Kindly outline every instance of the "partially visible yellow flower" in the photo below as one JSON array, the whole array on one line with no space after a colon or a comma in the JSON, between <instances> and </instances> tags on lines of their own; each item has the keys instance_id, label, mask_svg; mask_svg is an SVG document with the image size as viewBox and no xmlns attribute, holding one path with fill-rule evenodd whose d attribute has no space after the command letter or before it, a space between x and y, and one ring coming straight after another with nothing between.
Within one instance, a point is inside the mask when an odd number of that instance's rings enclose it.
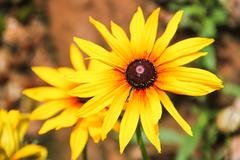
<instances>
[{"instance_id":1,"label":"partially visible yellow flower","mask_svg":"<svg viewBox=\"0 0 240 160\"><path fill-rule=\"evenodd\" d=\"M70 144L72 155L72 159L77 159L81 153L87 142L89 134L97 144L101 138L101 130L103 118L106 114L106 110L102 110L102 111L94 115L90 116L86 118L79 118L75 116L78 109L89 99L85 98L80 98L73 96L68 95L69 90L70 90L78 84L69 81L65 79L65 75L81 71L85 72L86 70L82 55L79 50L76 46L72 44L70 48L70 58L74 69L66 67L54 68L40 66L38 67L32 67L32 69L35 73L39 77L46 82L52 86L44 86L27 89L23 92L25 95L37 101L42 102L42 104L35 109L31 114L31 120L47 120L40 129L39 134L43 134L53 129L59 130L61 128L74 126L70 138ZM97 62L91 61L89 65L90 70L95 68ZM99 68L104 67L102 64Z\"/></svg>"},{"instance_id":2,"label":"partially visible yellow flower","mask_svg":"<svg viewBox=\"0 0 240 160\"><path fill-rule=\"evenodd\" d=\"M199 51L214 42L213 39L198 37L186 39L171 45L170 42L174 35L180 22L183 12L181 11L177 12L170 21L162 35L157 39L158 19L160 8L156 9L146 21L140 7L134 15L130 23L130 39L121 27L113 22L111 22L111 32L100 22L90 18L90 21L96 28L110 46L111 52L94 43L80 38L74 38L74 40L83 51L93 59L97 59L110 67L103 71L97 71L79 72L68 77L73 81L85 84L79 86L71 91L71 95L83 97L93 97L79 109L78 114L81 117L95 114L109 105L109 111L104 119L102 136L104 139L116 122L124 110L123 117L121 121L119 137L121 154L135 132L139 120L148 139L156 148L160 153L160 146L158 122L162 114L162 106L164 106L169 113L173 117L186 133L192 136L192 131L189 125L178 112L172 103L166 92L170 92L183 95L198 96L202 96L219 89L223 87L222 82L217 76L205 70L182 66L208 53Z\"/></svg>"},{"instance_id":3,"label":"partially visible yellow flower","mask_svg":"<svg viewBox=\"0 0 240 160\"><path fill-rule=\"evenodd\" d=\"M3 160L18 160L32 156L36 156L40 160L45 160L47 157L47 150L43 147L35 144L31 144L23 146L23 139L29 124L29 116L25 114L20 114L19 111L13 110L8 111L0 109L0 159Z\"/></svg>"}]
</instances>

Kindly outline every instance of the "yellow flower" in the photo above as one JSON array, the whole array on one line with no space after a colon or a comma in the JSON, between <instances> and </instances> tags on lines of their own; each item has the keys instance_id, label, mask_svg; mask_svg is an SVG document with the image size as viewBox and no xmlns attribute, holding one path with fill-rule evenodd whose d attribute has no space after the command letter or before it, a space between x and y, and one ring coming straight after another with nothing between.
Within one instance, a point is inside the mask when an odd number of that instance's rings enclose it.
<instances>
[{"instance_id":1,"label":"yellow flower","mask_svg":"<svg viewBox=\"0 0 240 160\"><path fill-rule=\"evenodd\" d=\"M3 160L18 160L32 156L37 156L39 160L45 160L47 157L47 150L43 147L35 144L31 144L24 146L23 145L23 139L29 124L29 116L24 114L20 114L19 112L15 110L11 110L8 112L5 110L0 109L0 159Z\"/></svg>"},{"instance_id":2,"label":"yellow flower","mask_svg":"<svg viewBox=\"0 0 240 160\"><path fill-rule=\"evenodd\" d=\"M29 97L40 102L43 102L43 104L37 107L31 114L31 120L47 120L40 129L39 134L43 134L53 129L57 130L66 127L74 126L70 138L70 144L72 155L72 159L77 159L80 154L85 146L87 142L89 133L93 140L97 143L101 138L101 129L103 118L106 113L106 110L104 110L95 115L84 118L79 118L75 116L75 114L85 101L89 100L85 98L79 98L75 96L71 96L67 94L69 90L78 85L65 79L65 75L79 71L86 71L85 65L81 54L79 50L76 46L72 44L70 48L70 58L74 69L65 67L58 68L56 69L48 67L33 67L32 69L40 78L52 86L43 86L24 90L24 94ZM94 68L97 63L92 61L89 65L89 69ZM101 65L103 68L105 67Z\"/></svg>"},{"instance_id":3,"label":"yellow flower","mask_svg":"<svg viewBox=\"0 0 240 160\"><path fill-rule=\"evenodd\" d=\"M191 128L178 112L165 92L166 91L178 94L194 96L201 96L222 88L222 82L213 74L207 71L201 69L186 67L182 66L208 53L198 51L215 41L212 39L196 37L184 40L169 46L169 44L177 29L183 13L182 11L177 12L170 21L162 35L157 39L158 18L160 10L159 8L154 11L145 22L145 20L140 6L130 22L130 41L122 28L115 23L111 21L111 34L103 24L90 17L90 21L97 29L104 38L110 47L111 51L105 49L98 45L86 40L74 37L74 40L83 51L93 59L99 60L110 67L103 71L97 71L79 72L68 77L72 81L80 83L86 83L72 90L69 94L82 97L94 97L83 105L78 112L78 116L84 117L94 114L106 107L110 106L103 123L103 131L102 136L104 139L118 119L122 111L125 111L121 121L119 138L120 144L120 152L122 153L124 149L132 137L136 129L139 119L146 135L149 140L156 148L160 153L160 144L159 137L158 122L162 114L162 104L187 134L192 135Z\"/></svg>"}]
</instances>

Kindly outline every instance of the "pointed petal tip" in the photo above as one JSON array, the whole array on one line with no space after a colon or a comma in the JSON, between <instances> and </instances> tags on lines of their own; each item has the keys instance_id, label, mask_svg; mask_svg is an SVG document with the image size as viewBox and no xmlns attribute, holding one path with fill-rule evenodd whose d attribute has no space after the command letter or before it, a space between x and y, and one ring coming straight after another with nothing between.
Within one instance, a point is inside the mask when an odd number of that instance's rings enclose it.
<instances>
[{"instance_id":1,"label":"pointed petal tip","mask_svg":"<svg viewBox=\"0 0 240 160\"><path fill-rule=\"evenodd\" d=\"M188 133L190 136L193 136L193 133L191 127L190 130Z\"/></svg>"},{"instance_id":2,"label":"pointed petal tip","mask_svg":"<svg viewBox=\"0 0 240 160\"><path fill-rule=\"evenodd\" d=\"M102 142L103 141L106 139L107 135L108 134L104 133L104 130L101 135Z\"/></svg>"},{"instance_id":3,"label":"pointed petal tip","mask_svg":"<svg viewBox=\"0 0 240 160\"><path fill-rule=\"evenodd\" d=\"M210 44L214 42L216 40L212 38L209 38L209 42Z\"/></svg>"},{"instance_id":4,"label":"pointed petal tip","mask_svg":"<svg viewBox=\"0 0 240 160\"><path fill-rule=\"evenodd\" d=\"M121 147L120 145L120 154L122 155L124 151L125 147Z\"/></svg>"},{"instance_id":5,"label":"pointed petal tip","mask_svg":"<svg viewBox=\"0 0 240 160\"><path fill-rule=\"evenodd\" d=\"M179 14L177 15L182 16L184 12L183 10L179 10L176 14Z\"/></svg>"},{"instance_id":6,"label":"pointed petal tip","mask_svg":"<svg viewBox=\"0 0 240 160\"><path fill-rule=\"evenodd\" d=\"M156 8L153 12L156 12L158 15L160 12L160 7Z\"/></svg>"},{"instance_id":7,"label":"pointed petal tip","mask_svg":"<svg viewBox=\"0 0 240 160\"><path fill-rule=\"evenodd\" d=\"M96 24L97 22L98 21L93 18L94 17L89 16L89 22L93 24Z\"/></svg>"},{"instance_id":8,"label":"pointed petal tip","mask_svg":"<svg viewBox=\"0 0 240 160\"><path fill-rule=\"evenodd\" d=\"M40 66L32 66L31 69L34 73L37 73L38 69L39 71Z\"/></svg>"},{"instance_id":9,"label":"pointed petal tip","mask_svg":"<svg viewBox=\"0 0 240 160\"><path fill-rule=\"evenodd\" d=\"M142 8L139 6L138 5L137 11L142 11Z\"/></svg>"},{"instance_id":10,"label":"pointed petal tip","mask_svg":"<svg viewBox=\"0 0 240 160\"><path fill-rule=\"evenodd\" d=\"M27 96L28 92L28 89L24 89L22 92L23 95Z\"/></svg>"},{"instance_id":11,"label":"pointed petal tip","mask_svg":"<svg viewBox=\"0 0 240 160\"><path fill-rule=\"evenodd\" d=\"M81 39L79 38L75 36L74 35L73 40L76 44L77 43L79 43L77 42Z\"/></svg>"},{"instance_id":12,"label":"pointed petal tip","mask_svg":"<svg viewBox=\"0 0 240 160\"><path fill-rule=\"evenodd\" d=\"M41 129L38 131L39 136L40 135L41 135L46 133L47 132Z\"/></svg>"},{"instance_id":13,"label":"pointed petal tip","mask_svg":"<svg viewBox=\"0 0 240 160\"><path fill-rule=\"evenodd\" d=\"M161 153L161 148L160 143L159 146L155 149L157 149L158 153Z\"/></svg>"}]
</instances>

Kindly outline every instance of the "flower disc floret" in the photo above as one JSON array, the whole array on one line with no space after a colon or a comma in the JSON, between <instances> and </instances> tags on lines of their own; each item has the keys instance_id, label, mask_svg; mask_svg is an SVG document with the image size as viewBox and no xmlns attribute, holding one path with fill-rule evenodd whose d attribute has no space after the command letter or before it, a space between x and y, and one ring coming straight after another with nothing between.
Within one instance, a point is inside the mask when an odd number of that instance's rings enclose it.
<instances>
[{"instance_id":1,"label":"flower disc floret","mask_svg":"<svg viewBox=\"0 0 240 160\"><path fill-rule=\"evenodd\" d=\"M144 89L150 87L148 86L152 86L155 81L157 77L157 74L154 65L149 61L145 59L137 59L129 64L125 73L126 78L129 84L133 87L137 89Z\"/></svg>"}]
</instances>

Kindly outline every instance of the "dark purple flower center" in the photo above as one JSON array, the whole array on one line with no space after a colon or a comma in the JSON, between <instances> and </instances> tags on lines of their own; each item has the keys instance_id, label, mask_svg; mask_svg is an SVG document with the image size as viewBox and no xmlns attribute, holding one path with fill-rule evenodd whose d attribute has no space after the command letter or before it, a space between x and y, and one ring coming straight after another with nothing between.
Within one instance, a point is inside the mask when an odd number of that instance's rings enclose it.
<instances>
[{"instance_id":1,"label":"dark purple flower center","mask_svg":"<svg viewBox=\"0 0 240 160\"><path fill-rule=\"evenodd\" d=\"M130 85L137 89L144 89L150 86L152 86L155 81L157 77L157 74L154 66L150 61L143 59L137 59L129 64L126 71L125 75L127 80Z\"/></svg>"}]
</instances>

